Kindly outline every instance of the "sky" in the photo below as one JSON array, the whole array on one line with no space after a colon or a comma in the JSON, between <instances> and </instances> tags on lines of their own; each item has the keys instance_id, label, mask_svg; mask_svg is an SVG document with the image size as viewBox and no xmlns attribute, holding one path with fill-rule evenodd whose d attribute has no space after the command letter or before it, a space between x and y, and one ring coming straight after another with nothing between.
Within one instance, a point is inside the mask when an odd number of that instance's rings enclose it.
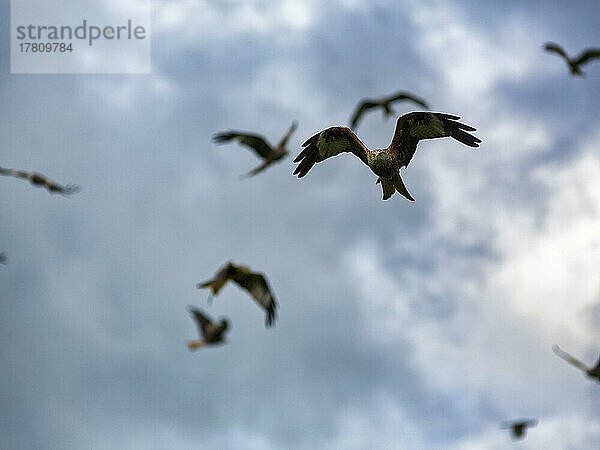
<instances>
[{"instance_id":1,"label":"sky","mask_svg":"<svg viewBox=\"0 0 600 450\"><path fill-rule=\"evenodd\" d=\"M600 442L600 388L551 352L555 343L592 365L600 352L600 103L600 63L588 65L586 79L571 79L563 62L541 50L546 41L557 41L571 53L600 43L600 2L541 2L342 0L218 1L158 0L153 3L151 75L11 75L9 48L9 2L2 1L0 15L0 166L38 171L59 182L80 184L81 192L70 197L53 196L18 179L0 178L0 251L7 252L8 264L0 269L0 449L304 449L596 450ZM383 203L374 175L350 154L317 165L302 181L294 177L291 156L253 179L238 178L259 163L251 153L234 145L219 147L209 142L212 133L231 128L259 132L275 143L295 119L300 125L289 144L294 157L304 140L327 126L345 124L359 98L407 90L428 100L433 110L459 115L483 142L476 151L448 138L423 142L403 177L416 202L411 203L398 195ZM277 327L265 330L263 313L234 286L226 287L212 305L196 286L229 259L267 273L280 305ZM215 318L230 318L229 344L191 354L184 343L198 334L186 311L187 304L200 306ZM361 122L357 134L371 148L388 146L395 124L374 111ZM500 422L523 416L541 420L524 441L512 442ZM97 7L109 12L116 2L100 0ZM398 104L398 115L412 110L412 105Z\"/></svg>"}]
</instances>

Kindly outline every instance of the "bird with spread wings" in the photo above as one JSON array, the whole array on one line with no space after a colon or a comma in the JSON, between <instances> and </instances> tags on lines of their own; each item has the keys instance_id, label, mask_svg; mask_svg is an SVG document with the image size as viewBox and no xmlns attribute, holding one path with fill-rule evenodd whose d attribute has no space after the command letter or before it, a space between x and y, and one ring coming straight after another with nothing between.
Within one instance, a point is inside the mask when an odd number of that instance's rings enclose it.
<instances>
[{"instance_id":1,"label":"bird with spread wings","mask_svg":"<svg viewBox=\"0 0 600 450\"><path fill-rule=\"evenodd\" d=\"M584 363L578 359L563 350L556 344L553 348L554 353L562 359L581 370L587 376L594 379L600 383L600 357L595 366L589 367Z\"/></svg>"},{"instance_id":2,"label":"bird with spread wings","mask_svg":"<svg viewBox=\"0 0 600 450\"><path fill-rule=\"evenodd\" d=\"M379 177L375 183L382 183L383 195L383 200L389 199L396 191L409 200L415 201L406 187L400 175L400 168L408 166L416 150L420 140L450 137L470 147L477 148L481 140L469 133L476 130L472 127L458 122L460 117L448 114L429 112L412 112L398 117L394 134L391 142L387 148L372 150L367 148L350 128L339 126L330 127L314 135L304 142L303 149L293 161L298 164L293 174L300 178L304 177L316 163L345 152L353 153Z\"/></svg>"},{"instance_id":3,"label":"bird with spread wings","mask_svg":"<svg viewBox=\"0 0 600 450\"><path fill-rule=\"evenodd\" d=\"M236 141L250 149L259 157L263 160L263 163L241 177L251 177L263 171L275 162L280 160L287 156L289 152L287 148L287 143L299 124L295 120L276 146L271 146L265 138L259 135L245 132L232 130L220 132L213 135L213 142L220 144Z\"/></svg>"},{"instance_id":4,"label":"bird with spread wings","mask_svg":"<svg viewBox=\"0 0 600 450\"><path fill-rule=\"evenodd\" d=\"M265 321L267 327L271 327L274 323L277 316L277 309L278 305L267 280L263 273L253 272L249 267L242 265L236 265L231 262L227 262L215 275L213 279L197 284L197 289L209 288L212 294L216 296L226 283L230 280L249 293L258 305L265 310L266 314Z\"/></svg>"},{"instance_id":5,"label":"bird with spread wings","mask_svg":"<svg viewBox=\"0 0 600 450\"><path fill-rule=\"evenodd\" d=\"M557 54L563 59L569 68L572 76L576 76L585 77L585 73L582 71L581 66L595 59L600 59L600 48L589 48L582 51L576 56L570 57L560 45L552 42L549 42L544 45L544 49L548 52Z\"/></svg>"},{"instance_id":6,"label":"bird with spread wings","mask_svg":"<svg viewBox=\"0 0 600 450\"><path fill-rule=\"evenodd\" d=\"M48 179L48 178L41 174L11 169L0 167L0 175L10 176L28 180L32 185L45 188L52 193L58 193L64 195L69 195L79 191L79 187L76 185L70 184L63 186Z\"/></svg>"},{"instance_id":7,"label":"bird with spread wings","mask_svg":"<svg viewBox=\"0 0 600 450\"><path fill-rule=\"evenodd\" d=\"M376 108L381 108L386 119L396 114L391 105L392 103L400 101L410 101L426 109L430 108L424 100L409 93L404 91L400 91L390 95L374 98L364 98L358 103L350 119L350 128L355 129L365 113Z\"/></svg>"},{"instance_id":8,"label":"bird with spread wings","mask_svg":"<svg viewBox=\"0 0 600 450\"><path fill-rule=\"evenodd\" d=\"M501 427L504 429L509 429L514 440L515 439L522 439L526 436L528 428L535 427L538 423L538 419L519 419L517 420L502 422Z\"/></svg>"},{"instance_id":9,"label":"bird with spread wings","mask_svg":"<svg viewBox=\"0 0 600 450\"><path fill-rule=\"evenodd\" d=\"M206 346L212 346L225 343L225 332L227 331L229 324L227 319L223 319L218 323L214 322L198 308L193 307L189 307L188 310L196 323L201 339L188 341L187 345L190 351L194 351Z\"/></svg>"}]
</instances>

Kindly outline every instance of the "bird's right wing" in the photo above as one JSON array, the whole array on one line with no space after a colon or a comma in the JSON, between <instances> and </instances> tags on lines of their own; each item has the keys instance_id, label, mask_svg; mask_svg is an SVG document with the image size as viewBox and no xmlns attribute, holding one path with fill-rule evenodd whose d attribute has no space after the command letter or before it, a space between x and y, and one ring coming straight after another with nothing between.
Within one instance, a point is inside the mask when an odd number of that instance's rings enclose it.
<instances>
[{"instance_id":1,"label":"bird's right wing","mask_svg":"<svg viewBox=\"0 0 600 450\"><path fill-rule=\"evenodd\" d=\"M574 366L585 372L588 372L588 367L581 361L563 350L556 344L553 348L554 353L562 359Z\"/></svg>"},{"instance_id":2,"label":"bird's right wing","mask_svg":"<svg viewBox=\"0 0 600 450\"><path fill-rule=\"evenodd\" d=\"M544 45L544 49L548 52L557 54L563 58L568 61L569 57L565 51L561 46L557 44L552 42L549 42Z\"/></svg>"},{"instance_id":3,"label":"bird's right wing","mask_svg":"<svg viewBox=\"0 0 600 450\"><path fill-rule=\"evenodd\" d=\"M298 124L298 122L297 121L293 121L290 127L286 133L282 138L278 144L279 147L285 147L290 138L297 128Z\"/></svg>"},{"instance_id":4,"label":"bird's right wing","mask_svg":"<svg viewBox=\"0 0 600 450\"><path fill-rule=\"evenodd\" d=\"M600 48L590 48L592 49L587 49L585 50L579 55L574 59L573 63L577 65L580 65L585 63L593 59L600 59Z\"/></svg>"},{"instance_id":5,"label":"bird's right wing","mask_svg":"<svg viewBox=\"0 0 600 450\"><path fill-rule=\"evenodd\" d=\"M210 328L214 326L210 318L204 314L197 308L189 306L188 310L194 319L198 328L200 334L204 337L206 336L207 332Z\"/></svg>"},{"instance_id":6,"label":"bird's right wing","mask_svg":"<svg viewBox=\"0 0 600 450\"><path fill-rule=\"evenodd\" d=\"M411 101L416 104L421 106L426 109L429 109L427 102L423 99L415 96L408 92L400 91L388 97L388 101L392 102L406 100Z\"/></svg>"},{"instance_id":7,"label":"bird's right wing","mask_svg":"<svg viewBox=\"0 0 600 450\"><path fill-rule=\"evenodd\" d=\"M254 151L259 156L263 158L269 158L273 152L273 150L266 140L262 136L254 134L231 130L214 134L212 139L214 143L221 144L232 141L236 141Z\"/></svg>"},{"instance_id":8,"label":"bird's right wing","mask_svg":"<svg viewBox=\"0 0 600 450\"><path fill-rule=\"evenodd\" d=\"M336 126L324 130L314 135L302 144L304 148L295 159L293 163L299 163L294 172L300 178L304 177L316 163L345 152L349 152L355 155L368 165L368 150L365 146L350 128L346 127Z\"/></svg>"}]
</instances>

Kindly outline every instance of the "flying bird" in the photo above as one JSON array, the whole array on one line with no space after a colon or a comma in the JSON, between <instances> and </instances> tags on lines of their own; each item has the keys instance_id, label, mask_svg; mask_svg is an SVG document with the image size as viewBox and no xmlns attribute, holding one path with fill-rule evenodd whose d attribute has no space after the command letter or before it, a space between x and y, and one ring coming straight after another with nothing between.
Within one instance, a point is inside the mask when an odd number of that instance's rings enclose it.
<instances>
[{"instance_id":1,"label":"flying bird","mask_svg":"<svg viewBox=\"0 0 600 450\"><path fill-rule=\"evenodd\" d=\"M299 124L295 120L286 133L275 147L271 146L263 136L244 132L232 130L220 132L213 135L213 142L220 144L236 141L254 151L254 153L262 159L263 163L241 177L251 177L263 171L275 162L280 160L287 156L289 152L286 147L289 140Z\"/></svg>"},{"instance_id":2,"label":"flying bird","mask_svg":"<svg viewBox=\"0 0 600 450\"><path fill-rule=\"evenodd\" d=\"M69 195L77 192L81 189L76 185L70 184L63 186L50 180L43 175L36 173L4 168L0 167L0 175L10 176L28 180L32 185L45 188L52 193L58 193L64 195Z\"/></svg>"},{"instance_id":3,"label":"flying bird","mask_svg":"<svg viewBox=\"0 0 600 450\"><path fill-rule=\"evenodd\" d=\"M243 289L248 292L253 299L266 311L266 317L265 322L267 327L271 327L274 323L277 316L277 309L278 305L267 280L263 273L256 272L252 272L250 268L243 265L238 265L228 262L221 267L212 280L197 284L197 289L209 288L212 294L216 296L229 279L231 280Z\"/></svg>"},{"instance_id":4,"label":"flying bird","mask_svg":"<svg viewBox=\"0 0 600 450\"><path fill-rule=\"evenodd\" d=\"M223 319L218 323L214 322L200 310L197 308L189 307L188 310L192 316L198 328L201 339L188 341L187 345L190 351L194 351L206 346L218 345L225 343L225 333L227 330L229 325L227 319Z\"/></svg>"},{"instance_id":5,"label":"flying bird","mask_svg":"<svg viewBox=\"0 0 600 450\"><path fill-rule=\"evenodd\" d=\"M554 353L562 359L581 370L589 377L594 379L600 383L600 357L595 366L591 367L586 366L583 362L561 349L557 344L553 348Z\"/></svg>"},{"instance_id":6,"label":"flying bird","mask_svg":"<svg viewBox=\"0 0 600 450\"><path fill-rule=\"evenodd\" d=\"M391 108L391 103L399 101L410 101L426 109L430 108L424 100L407 92L400 91L393 94L376 98L364 98L358 103L354 111L350 120L350 127L355 130L363 115L368 111L375 108L382 108L385 119L397 113Z\"/></svg>"},{"instance_id":7,"label":"flying bird","mask_svg":"<svg viewBox=\"0 0 600 450\"><path fill-rule=\"evenodd\" d=\"M544 49L548 52L557 54L565 61L569 68L572 76L576 76L585 77L585 73L582 71L581 66L595 59L600 59L600 48L589 48L584 50L574 57L569 57L564 49L556 43L549 42L544 45Z\"/></svg>"},{"instance_id":8,"label":"flying bird","mask_svg":"<svg viewBox=\"0 0 600 450\"><path fill-rule=\"evenodd\" d=\"M527 429L533 427L537 426L539 420L535 419L519 419L517 420L502 422L501 427L504 429L510 429L511 434L514 440L524 439L527 433Z\"/></svg>"},{"instance_id":9,"label":"flying bird","mask_svg":"<svg viewBox=\"0 0 600 450\"><path fill-rule=\"evenodd\" d=\"M415 201L404 184L400 174L400 168L408 166L417 148L418 142L423 139L431 139L445 137L451 137L464 144L474 148L479 147L480 140L466 131L477 131L472 127L458 122L459 117L443 113L423 112L412 112L398 117L394 134L391 142L387 148L372 150L367 148L350 128L339 126L330 127L312 136L302 145L303 149L295 159L294 163L299 163L294 172L299 178L304 177L316 163L345 152L349 152L360 158L378 177L376 184L382 183L383 195L383 201L388 199L397 191L410 201Z\"/></svg>"}]
</instances>

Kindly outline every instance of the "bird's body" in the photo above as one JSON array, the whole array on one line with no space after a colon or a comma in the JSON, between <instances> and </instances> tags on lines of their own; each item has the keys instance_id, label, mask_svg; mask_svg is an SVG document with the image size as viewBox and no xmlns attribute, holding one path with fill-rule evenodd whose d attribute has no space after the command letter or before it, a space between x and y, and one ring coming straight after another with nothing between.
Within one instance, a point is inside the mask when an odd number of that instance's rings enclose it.
<instances>
[{"instance_id":1,"label":"bird's body","mask_svg":"<svg viewBox=\"0 0 600 450\"><path fill-rule=\"evenodd\" d=\"M193 351L206 346L212 346L225 343L225 334L228 328L228 322L226 319L222 319L218 324L214 322L200 310L190 306L189 311L197 325L200 334L202 338L198 340L192 340L187 342L188 348Z\"/></svg>"},{"instance_id":2,"label":"bird's body","mask_svg":"<svg viewBox=\"0 0 600 450\"><path fill-rule=\"evenodd\" d=\"M600 48L589 48L584 50L574 57L570 57L560 45L552 42L549 42L544 45L544 49L549 52L557 54L564 60L568 67L572 76L577 76L584 77L585 75L581 67L585 64L595 59L600 59Z\"/></svg>"},{"instance_id":3,"label":"bird's body","mask_svg":"<svg viewBox=\"0 0 600 450\"><path fill-rule=\"evenodd\" d=\"M247 291L260 307L264 309L266 314L266 326L269 327L273 325L277 316L277 309L278 305L265 276L261 273L252 271L249 267L242 265L238 265L228 262L216 273L213 279L197 284L197 289L209 288L212 293L215 297L230 279L243 289Z\"/></svg>"},{"instance_id":4,"label":"bird's body","mask_svg":"<svg viewBox=\"0 0 600 450\"><path fill-rule=\"evenodd\" d=\"M256 175L264 170L274 163L286 157L289 153L287 147L287 143L297 127L297 122L294 122L289 129L276 146L270 145L265 138L259 135L245 132L232 130L216 133L213 137L213 142L220 144L227 143L234 140L254 151L256 155L262 159L263 163L243 176L247 177Z\"/></svg>"},{"instance_id":5,"label":"bird's body","mask_svg":"<svg viewBox=\"0 0 600 450\"><path fill-rule=\"evenodd\" d=\"M584 363L578 359L561 349L559 346L555 345L553 348L554 353L562 359L581 370L588 377L600 382L600 357L594 366L589 367Z\"/></svg>"},{"instance_id":6,"label":"bird's body","mask_svg":"<svg viewBox=\"0 0 600 450\"><path fill-rule=\"evenodd\" d=\"M410 101L427 109L428 107L427 103L422 99L404 91L400 91L390 95L374 98L366 98L361 100L357 105L350 119L350 128L355 129L364 114L369 111L376 108L381 108L386 119L396 114L391 105L392 103L400 101Z\"/></svg>"},{"instance_id":7,"label":"bird's body","mask_svg":"<svg viewBox=\"0 0 600 450\"><path fill-rule=\"evenodd\" d=\"M503 422L501 426L505 429L509 429L513 438L516 439L523 439L526 435L528 428L535 427L538 423L538 419L519 419L517 420Z\"/></svg>"},{"instance_id":8,"label":"bird's body","mask_svg":"<svg viewBox=\"0 0 600 450\"><path fill-rule=\"evenodd\" d=\"M400 175L400 168L408 166L416 151L418 142L423 139L431 139L443 137L452 137L462 143L471 147L478 147L481 141L466 131L476 131L471 127L458 122L459 117L441 113L419 112L412 112L398 118L396 128L390 145L384 149L369 150L359 139L350 128L337 126L326 129L314 135L303 144L303 149L293 162L299 163L294 172L300 178L304 177L315 164L333 156L346 152L352 153L360 159L379 177L377 183L382 183L383 199L387 200L397 191L410 201L414 200L406 188Z\"/></svg>"},{"instance_id":9,"label":"bird's body","mask_svg":"<svg viewBox=\"0 0 600 450\"><path fill-rule=\"evenodd\" d=\"M45 188L52 193L58 193L64 195L69 195L79 191L79 187L71 184L63 186L50 180L42 174L23 171L20 170L8 169L0 167L0 175L11 176L17 178L28 180L32 185Z\"/></svg>"}]
</instances>

